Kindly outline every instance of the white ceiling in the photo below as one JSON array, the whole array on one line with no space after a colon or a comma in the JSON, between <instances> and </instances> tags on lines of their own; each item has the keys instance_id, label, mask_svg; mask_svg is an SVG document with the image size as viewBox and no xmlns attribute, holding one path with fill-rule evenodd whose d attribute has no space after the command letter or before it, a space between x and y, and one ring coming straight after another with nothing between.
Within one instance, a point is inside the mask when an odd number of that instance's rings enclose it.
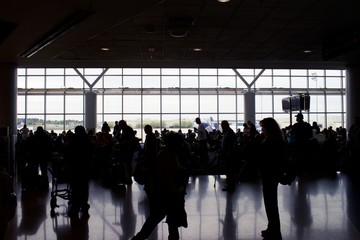
<instances>
[{"instance_id":1,"label":"white ceiling","mask_svg":"<svg viewBox=\"0 0 360 240\"><path fill-rule=\"evenodd\" d=\"M16 63L21 67L275 67L332 67L359 62L359 50L357 41L360 23L360 0L232 0L227 3L220 3L215 0L82 0L63 0L59 1L43 0L30 1L20 0L18 1L3 1L0 10L0 62ZM62 29L66 31L30 57L19 56L25 51L36 45L52 33L55 29ZM66 24L67 20L80 21L68 30ZM322 55L324 49L333 51L328 55ZM110 51L101 51L101 47L108 47ZM193 51L199 47L203 51ZM310 49L312 53L303 53ZM69 18L69 15L80 19Z\"/></svg>"}]
</instances>

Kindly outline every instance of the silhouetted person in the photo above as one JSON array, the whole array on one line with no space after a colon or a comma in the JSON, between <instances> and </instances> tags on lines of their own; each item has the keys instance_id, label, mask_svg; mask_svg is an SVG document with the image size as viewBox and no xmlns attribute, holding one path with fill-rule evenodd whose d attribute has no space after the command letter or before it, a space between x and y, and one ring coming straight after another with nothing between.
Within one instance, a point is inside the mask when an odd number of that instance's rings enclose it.
<instances>
[{"instance_id":1,"label":"silhouetted person","mask_svg":"<svg viewBox=\"0 0 360 240\"><path fill-rule=\"evenodd\" d=\"M207 141L208 143L207 136L207 131L204 124L201 121L199 117L198 116L195 120L198 125L198 128L194 128L194 132L197 133L197 138L199 145L199 155L201 162L208 162L209 158L208 153Z\"/></svg>"},{"instance_id":2,"label":"silhouetted person","mask_svg":"<svg viewBox=\"0 0 360 240\"><path fill-rule=\"evenodd\" d=\"M130 127L125 120L120 120L119 123L120 128L122 132L118 141L121 153L121 157L126 167L126 183L131 184L132 182L132 162L137 140L135 136L133 128Z\"/></svg>"},{"instance_id":3,"label":"silhouetted person","mask_svg":"<svg viewBox=\"0 0 360 240\"><path fill-rule=\"evenodd\" d=\"M113 133L112 133L115 138L118 138L118 134L120 134L121 130L119 125L119 121L115 121L115 124L113 129Z\"/></svg>"},{"instance_id":4,"label":"silhouetted person","mask_svg":"<svg viewBox=\"0 0 360 240\"><path fill-rule=\"evenodd\" d=\"M146 183L150 173L154 171L155 171L156 160L156 156L159 149L157 138L153 132L152 131L152 126L150 125L145 125L144 130L146 136L143 149L139 151L138 156L137 163L136 167L134 171L134 179L140 184L144 184L145 189L147 184L148 183Z\"/></svg>"},{"instance_id":5,"label":"silhouetted person","mask_svg":"<svg viewBox=\"0 0 360 240\"><path fill-rule=\"evenodd\" d=\"M179 161L180 155L179 151L183 151L182 144L183 140L182 136L174 132L168 132L165 137L165 147L158 152L156 159L156 164L155 169L148 181L145 189L149 201L150 213L141 229L131 240L140 240L147 239L158 224L166 217L166 222L168 226L169 235L168 240L175 240L179 239L178 227L187 227L187 218L185 208L185 191L186 185L182 181L182 170Z\"/></svg>"},{"instance_id":6,"label":"silhouetted person","mask_svg":"<svg viewBox=\"0 0 360 240\"><path fill-rule=\"evenodd\" d=\"M286 154L286 143L282 132L277 122L272 118L265 118L260 123L262 127L262 134L264 134L264 139L261 144L260 149L258 150L261 155L259 159L259 169L262 185L264 205L268 221L267 229L261 232L264 240L280 240L282 239L278 206L278 186L280 177L282 173L281 169L283 166Z\"/></svg>"},{"instance_id":7,"label":"silhouetted person","mask_svg":"<svg viewBox=\"0 0 360 240\"><path fill-rule=\"evenodd\" d=\"M24 124L24 126L20 129L21 137L22 141L27 141L29 136L30 131L26 124Z\"/></svg>"},{"instance_id":8,"label":"silhouetted person","mask_svg":"<svg viewBox=\"0 0 360 240\"><path fill-rule=\"evenodd\" d=\"M31 158L32 164L38 165L40 166L41 174L41 186L36 186L44 189L48 189L49 185L48 174L48 162L51 161L52 157L53 143L48 133L40 126L38 126L31 140Z\"/></svg>"},{"instance_id":9,"label":"silhouetted person","mask_svg":"<svg viewBox=\"0 0 360 240\"><path fill-rule=\"evenodd\" d=\"M315 134L319 134L320 132L320 128L316 121L313 121L312 124L312 128Z\"/></svg>"},{"instance_id":10,"label":"silhouetted person","mask_svg":"<svg viewBox=\"0 0 360 240\"><path fill-rule=\"evenodd\" d=\"M102 126L101 131L103 133L108 133L106 134L110 133L111 130L107 122L105 121Z\"/></svg>"},{"instance_id":11,"label":"silhouetted person","mask_svg":"<svg viewBox=\"0 0 360 240\"><path fill-rule=\"evenodd\" d=\"M146 167L148 170L149 171L154 171L155 164L156 158L157 152L158 154L159 148L157 138L153 132L152 130L153 130L151 125L145 125L144 130L146 136L144 144L144 158Z\"/></svg>"},{"instance_id":12,"label":"silhouetted person","mask_svg":"<svg viewBox=\"0 0 360 240\"><path fill-rule=\"evenodd\" d=\"M85 130L84 126L77 126L75 129L75 133L69 140L65 147L65 156L66 166L68 170L69 177L71 190L71 197L69 203L69 216L74 217L78 216L80 210L83 216L88 216L88 210L90 206L88 203L89 193L89 186L90 164L93 157L93 143L90 139Z\"/></svg>"},{"instance_id":13,"label":"silhouetted person","mask_svg":"<svg viewBox=\"0 0 360 240\"><path fill-rule=\"evenodd\" d=\"M291 128L291 135L293 136L294 140L293 144L295 161L297 166L297 169L300 174L305 173L311 166L311 162L309 161L310 151L310 140L313 136L312 128L310 124L304 121L304 118L302 113L298 113L296 116L296 121L297 121Z\"/></svg>"},{"instance_id":14,"label":"silhouetted person","mask_svg":"<svg viewBox=\"0 0 360 240\"><path fill-rule=\"evenodd\" d=\"M234 132L230 127L228 121L224 120L221 123L222 132L222 136L220 148L220 152L222 160L224 161L226 174L226 186L221 190L226 191L233 191L235 187L236 183L236 172L241 169L236 168L238 167L236 156L236 136Z\"/></svg>"}]
</instances>

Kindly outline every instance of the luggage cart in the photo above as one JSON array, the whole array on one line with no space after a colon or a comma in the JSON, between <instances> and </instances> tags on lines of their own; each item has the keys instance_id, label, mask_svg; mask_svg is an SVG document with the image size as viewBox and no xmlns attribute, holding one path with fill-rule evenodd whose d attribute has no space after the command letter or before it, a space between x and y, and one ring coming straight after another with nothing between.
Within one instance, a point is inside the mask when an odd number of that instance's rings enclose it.
<instances>
[{"instance_id":1,"label":"luggage cart","mask_svg":"<svg viewBox=\"0 0 360 240\"><path fill-rule=\"evenodd\" d=\"M66 171L64 159L62 154L57 153L53 157L52 161L51 168L48 169L52 177L51 186L51 197L50 202L51 212L51 216L55 216L55 208L60 207L57 203L57 199L58 197L65 200L69 200L70 202L71 194L71 189L68 177L66 173Z\"/></svg>"}]
</instances>

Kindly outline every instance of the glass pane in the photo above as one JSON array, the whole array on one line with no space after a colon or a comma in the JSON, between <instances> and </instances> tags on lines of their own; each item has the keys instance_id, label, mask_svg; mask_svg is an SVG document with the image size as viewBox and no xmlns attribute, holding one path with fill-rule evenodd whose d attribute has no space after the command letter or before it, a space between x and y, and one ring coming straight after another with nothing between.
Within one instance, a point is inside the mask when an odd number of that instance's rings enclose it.
<instances>
[{"instance_id":1,"label":"glass pane","mask_svg":"<svg viewBox=\"0 0 360 240\"><path fill-rule=\"evenodd\" d=\"M17 113L20 114L25 114L25 98L26 100L25 96L22 96L18 95L17 98Z\"/></svg>"},{"instance_id":2,"label":"glass pane","mask_svg":"<svg viewBox=\"0 0 360 240\"><path fill-rule=\"evenodd\" d=\"M237 69L237 70L240 74L244 76L245 75L254 76L254 69Z\"/></svg>"},{"instance_id":3,"label":"glass pane","mask_svg":"<svg viewBox=\"0 0 360 240\"><path fill-rule=\"evenodd\" d=\"M179 75L179 73L180 69L176 68L162 68L161 70L161 74L164 75Z\"/></svg>"},{"instance_id":4,"label":"glass pane","mask_svg":"<svg viewBox=\"0 0 360 240\"><path fill-rule=\"evenodd\" d=\"M70 131L74 132L75 127L79 125L84 125L83 115L81 114L79 115L65 115L65 131L72 130Z\"/></svg>"},{"instance_id":5,"label":"glass pane","mask_svg":"<svg viewBox=\"0 0 360 240\"><path fill-rule=\"evenodd\" d=\"M165 113L179 113L179 97L177 94L176 96L170 95L163 95L162 98L162 112Z\"/></svg>"},{"instance_id":6,"label":"glass pane","mask_svg":"<svg viewBox=\"0 0 360 240\"><path fill-rule=\"evenodd\" d=\"M273 75L276 76L286 76L290 75L290 70L288 69L273 69Z\"/></svg>"},{"instance_id":7,"label":"glass pane","mask_svg":"<svg viewBox=\"0 0 360 240\"><path fill-rule=\"evenodd\" d=\"M160 118L160 114L144 114L143 117L143 127L147 124L151 125L153 127L153 131L158 130L160 132L161 127Z\"/></svg>"},{"instance_id":8,"label":"glass pane","mask_svg":"<svg viewBox=\"0 0 360 240\"><path fill-rule=\"evenodd\" d=\"M327 112L341 112L342 110L342 100L340 95L328 95L326 99L327 101Z\"/></svg>"},{"instance_id":9,"label":"glass pane","mask_svg":"<svg viewBox=\"0 0 360 240\"><path fill-rule=\"evenodd\" d=\"M217 69L213 69L203 68L204 69L199 69L200 75L215 75L216 77L217 73Z\"/></svg>"},{"instance_id":10,"label":"glass pane","mask_svg":"<svg viewBox=\"0 0 360 240\"><path fill-rule=\"evenodd\" d=\"M46 81L46 88L49 89L60 89L65 88L64 80L64 76L47 76Z\"/></svg>"},{"instance_id":11,"label":"glass pane","mask_svg":"<svg viewBox=\"0 0 360 240\"><path fill-rule=\"evenodd\" d=\"M118 88L122 87L122 77L120 76L104 76L104 88Z\"/></svg>"},{"instance_id":12,"label":"glass pane","mask_svg":"<svg viewBox=\"0 0 360 240\"><path fill-rule=\"evenodd\" d=\"M290 97L287 95L274 95L274 111L275 113L279 113L284 112L282 106L282 99L285 98Z\"/></svg>"},{"instance_id":13,"label":"glass pane","mask_svg":"<svg viewBox=\"0 0 360 240\"><path fill-rule=\"evenodd\" d=\"M239 88L247 89L247 86L246 85L241 78L237 76L236 79L236 85L237 83L236 87Z\"/></svg>"},{"instance_id":14,"label":"glass pane","mask_svg":"<svg viewBox=\"0 0 360 240\"><path fill-rule=\"evenodd\" d=\"M291 80L291 87L294 88L307 88L307 78L305 77L292 77Z\"/></svg>"},{"instance_id":15,"label":"glass pane","mask_svg":"<svg viewBox=\"0 0 360 240\"><path fill-rule=\"evenodd\" d=\"M123 112L126 113L141 113L141 96L139 95L124 95L123 98Z\"/></svg>"},{"instance_id":16,"label":"glass pane","mask_svg":"<svg viewBox=\"0 0 360 240\"><path fill-rule=\"evenodd\" d=\"M326 76L341 76L342 75L342 71L340 70L325 70Z\"/></svg>"},{"instance_id":17,"label":"glass pane","mask_svg":"<svg viewBox=\"0 0 360 240\"><path fill-rule=\"evenodd\" d=\"M65 76L65 87L68 88L78 88L82 89L84 87L84 83L80 76Z\"/></svg>"},{"instance_id":18,"label":"glass pane","mask_svg":"<svg viewBox=\"0 0 360 240\"><path fill-rule=\"evenodd\" d=\"M226 77L222 76L219 76L219 86L225 88L235 88L236 84L236 78L235 76L231 77L230 76Z\"/></svg>"},{"instance_id":19,"label":"glass pane","mask_svg":"<svg viewBox=\"0 0 360 240\"><path fill-rule=\"evenodd\" d=\"M84 112L83 107L83 96L72 96L69 95L65 96L65 113L82 113Z\"/></svg>"},{"instance_id":20,"label":"glass pane","mask_svg":"<svg viewBox=\"0 0 360 240\"><path fill-rule=\"evenodd\" d=\"M179 76L163 76L162 79L161 87L164 88L172 88L179 87Z\"/></svg>"},{"instance_id":21,"label":"glass pane","mask_svg":"<svg viewBox=\"0 0 360 240\"><path fill-rule=\"evenodd\" d=\"M217 77L209 76L200 76L200 88L216 88L218 85L217 81Z\"/></svg>"},{"instance_id":22,"label":"glass pane","mask_svg":"<svg viewBox=\"0 0 360 240\"><path fill-rule=\"evenodd\" d=\"M64 132L64 115L47 115L46 118L46 129L49 131L53 130L54 132L58 134L62 133L63 130Z\"/></svg>"},{"instance_id":23,"label":"glass pane","mask_svg":"<svg viewBox=\"0 0 360 240\"><path fill-rule=\"evenodd\" d=\"M103 88L103 82L104 84L103 78L100 78L98 81L97 80L95 84L95 80L97 79L95 79L92 81L91 82L89 81L91 85L92 85L94 89L101 88Z\"/></svg>"},{"instance_id":24,"label":"glass pane","mask_svg":"<svg viewBox=\"0 0 360 240\"><path fill-rule=\"evenodd\" d=\"M218 71L218 75L225 75L223 76L229 75L233 75L235 76L236 74L233 69L221 69L221 67Z\"/></svg>"},{"instance_id":25,"label":"glass pane","mask_svg":"<svg viewBox=\"0 0 360 240\"><path fill-rule=\"evenodd\" d=\"M123 79L123 87L128 88L141 88L141 76L124 76Z\"/></svg>"},{"instance_id":26,"label":"glass pane","mask_svg":"<svg viewBox=\"0 0 360 240\"><path fill-rule=\"evenodd\" d=\"M143 69L139 68L124 68L123 70L123 74L126 75L141 75L141 70Z\"/></svg>"},{"instance_id":27,"label":"glass pane","mask_svg":"<svg viewBox=\"0 0 360 240\"><path fill-rule=\"evenodd\" d=\"M27 69L23 68L17 68L17 75L25 75L25 70Z\"/></svg>"},{"instance_id":28,"label":"glass pane","mask_svg":"<svg viewBox=\"0 0 360 240\"><path fill-rule=\"evenodd\" d=\"M142 74L145 75L160 75L160 68L143 68L142 70Z\"/></svg>"},{"instance_id":29,"label":"glass pane","mask_svg":"<svg viewBox=\"0 0 360 240\"><path fill-rule=\"evenodd\" d=\"M182 76L181 79L181 88L198 88L198 76Z\"/></svg>"},{"instance_id":30,"label":"glass pane","mask_svg":"<svg viewBox=\"0 0 360 240\"><path fill-rule=\"evenodd\" d=\"M73 75L78 76L78 73L72 68L66 68L65 71L65 75ZM78 67L77 71L78 70L82 73L83 73L83 69L79 69Z\"/></svg>"},{"instance_id":31,"label":"glass pane","mask_svg":"<svg viewBox=\"0 0 360 240\"><path fill-rule=\"evenodd\" d=\"M96 76L100 75L103 71L103 69L101 68L84 68L84 72L83 75L85 76L89 76L93 75Z\"/></svg>"},{"instance_id":32,"label":"glass pane","mask_svg":"<svg viewBox=\"0 0 360 240\"><path fill-rule=\"evenodd\" d=\"M28 76L27 79L27 88L39 88L44 89L45 87L45 80L44 76Z\"/></svg>"},{"instance_id":33,"label":"glass pane","mask_svg":"<svg viewBox=\"0 0 360 240\"><path fill-rule=\"evenodd\" d=\"M326 80L326 88L331 88L340 89L341 87L341 80L343 80L339 77L327 77Z\"/></svg>"},{"instance_id":34,"label":"glass pane","mask_svg":"<svg viewBox=\"0 0 360 240\"><path fill-rule=\"evenodd\" d=\"M17 129L21 129L24 125L26 122L25 115L18 114L17 117Z\"/></svg>"},{"instance_id":35,"label":"glass pane","mask_svg":"<svg viewBox=\"0 0 360 240\"><path fill-rule=\"evenodd\" d=\"M240 93L237 97L237 113L244 113L245 106L244 105L244 96L242 93L240 96Z\"/></svg>"},{"instance_id":36,"label":"glass pane","mask_svg":"<svg viewBox=\"0 0 360 240\"><path fill-rule=\"evenodd\" d=\"M196 68L181 68L180 71L180 75L198 75L198 69Z\"/></svg>"},{"instance_id":37,"label":"glass pane","mask_svg":"<svg viewBox=\"0 0 360 240\"><path fill-rule=\"evenodd\" d=\"M26 122L28 129L34 131L36 130L38 126L40 126L44 127L44 115L34 115L28 114L27 117Z\"/></svg>"},{"instance_id":38,"label":"glass pane","mask_svg":"<svg viewBox=\"0 0 360 240\"><path fill-rule=\"evenodd\" d=\"M64 112L64 96L62 95L50 95L46 96L46 113L58 113L60 114Z\"/></svg>"},{"instance_id":39,"label":"glass pane","mask_svg":"<svg viewBox=\"0 0 360 240\"><path fill-rule=\"evenodd\" d=\"M27 97L27 112L28 114L39 113L43 114L44 112L44 96L30 95L28 96Z\"/></svg>"},{"instance_id":40,"label":"glass pane","mask_svg":"<svg viewBox=\"0 0 360 240\"><path fill-rule=\"evenodd\" d=\"M143 88L160 88L160 76L144 76L143 79Z\"/></svg>"},{"instance_id":41,"label":"glass pane","mask_svg":"<svg viewBox=\"0 0 360 240\"><path fill-rule=\"evenodd\" d=\"M46 68L46 74L49 75L64 75L65 71L64 72L64 68Z\"/></svg>"},{"instance_id":42,"label":"glass pane","mask_svg":"<svg viewBox=\"0 0 360 240\"><path fill-rule=\"evenodd\" d=\"M217 100L217 95L201 95L200 98L200 112L203 114L213 113L217 113L217 105L218 107Z\"/></svg>"},{"instance_id":43,"label":"glass pane","mask_svg":"<svg viewBox=\"0 0 360 240\"><path fill-rule=\"evenodd\" d=\"M97 97L96 102L97 100L96 104L97 102L97 113L103 113L103 95L98 94ZM121 105L118 107L121 108Z\"/></svg>"},{"instance_id":44,"label":"glass pane","mask_svg":"<svg viewBox=\"0 0 360 240\"><path fill-rule=\"evenodd\" d=\"M106 75L122 75L122 68L109 68L107 72L106 71Z\"/></svg>"},{"instance_id":45,"label":"glass pane","mask_svg":"<svg viewBox=\"0 0 360 240\"><path fill-rule=\"evenodd\" d=\"M45 69L43 68L27 68L27 74L30 75L44 75L45 73Z\"/></svg>"},{"instance_id":46,"label":"glass pane","mask_svg":"<svg viewBox=\"0 0 360 240\"><path fill-rule=\"evenodd\" d=\"M272 88L273 86L272 81L272 77L262 76L260 77L259 77L255 83L255 87L258 88Z\"/></svg>"},{"instance_id":47,"label":"glass pane","mask_svg":"<svg viewBox=\"0 0 360 240\"><path fill-rule=\"evenodd\" d=\"M290 88L290 78L288 77L274 77L274 83L273 87L280 88Z\"/></svg>"},{"instance_id":48,"label":"glass pane","mask_svg":"<svg viewBox=\"0 0 360 240\"><path fill-rule=\"evenodd\" d=\"M291 75L294 76L307 76L307 70L305 69L291 69Z\"/></svg>"},{"instance_id":49,"label":"glass pane","mask_svg":"<svg viewBox=\"0 0 360 240\"><path fill-rule=\"evenodd\" d=\"M272 112L272 104L273 104L272 100L272 96L270 95L256 95L255 98L255 108L257 113L262 112ZM278 105L281 105L281 101L280 104Z\"/></svg>"},{"instance_id":50,"label":"glass pane","mask_svg":"<svg viewBox=\"0 0 360 240\"><path fill-rule=\"evenodd\" d=\"M105 95L104 98L104 113L108 114L109 113L115 113L120 114L121 112L122 100L121 95Z\"/></svg>"},{"instance_id":51,"label":"glass pane","mask_svg":"<svg viewBox=\"0 0 360 240\"><path fill-rule=\"evenodd\" d=\"M26 78L22 76L18 76L17 79L17 87L20 88L25 89L26 84L25 86L26 79L25 81Z\"/></svg>"},{"instance_id":52,"label":"glass pane","mask_svg":"<svg viewBox=\"0 0 360 240\"><path fill-rule=\"evenodd\" d=\"M325 112L325 99L324 95L314 95L316 96L311 96L310 101L310 111L313 112Z\"/></svg>"},{"instance_id":53,"label":"glass pane","mask_svg":"<svg viewBox=\"0 0 360 240\"><path fill-rule=\"evenodd\" d=\"M342 122L341 114L340 113L338 114L327 114L327 126L329 129L330 125L333 129L335 131L337 127L344 126Z\"/></svg>"},{"instance_id":54,"label":"glass pane","mask_svg":"<svg viewBox=\"0 0 360 240\"><path fill-rule=\"evenodd\" d=\"M160 95L143 95L143 113L160 113Z\"/></svg>"},{"instance_id":55,"label":"glass pane","mask_svg":"<svg viewBox=\"0 0 360 240\"><path fill-rule=\"evenodd\" d=\"M181 114L181 129L183 133L187 133L189 128L190 129L193 130L193 127L197 127L197 124L195 122L195 118L199 117L198 116L197 114ZM209 122L205 119L201 119L202 123L205 123L206 126L208 123Z\"/></svg>"},{"instance_id":56,"label":"glass pane","mask_svg":"<svg viewBox=\"0 0 360 240\"><path fill-rule=\"evenodd\" d=\"M236 111L236 100L235 95L220 95L219 98L219 112L222 113L235 113Z\"/></svg>"},{"instance_id":57,"label":"glass pane","mask_svg":"<svg viewBox=\"0 0 360 240\"><path fill-rule=\"evenodd\" d=\"M199 108L198 99L199 99L197 95L182 95L181 98L181 113L197 113L199 112Z\"/></svg>"},{"instance_id":58,"label":"glass pane","mask_svg":"<svg viewBox=\"0 0 360 240\"><path fill-rule=\"evenodd\" d=\"M311 76L309 79L309 88L316 88L316 89L320 88L324 88L325 84L324 86L324 77Z\"/></svg>"},{"instance_id":59,"label":"glass pane","mask_svg":"<svg viewBox=\"0 0 360 240\"><path fill-rule=\"evenodd\" d=\"M163 128L167 128L168 130L177 131L180 129L180 121L179 114L163 114L162 116L163 124Z\"/></svg>"},{"instance_id":60,"label":"glass pane","mask_svg":"<svg viewBox=\"0 0 360 240\"><path fill-rule=\"evenodd\" d=\"M309 69L309 76L324 76L324 70L320 69Z\"/></svg>"}]
</instances>

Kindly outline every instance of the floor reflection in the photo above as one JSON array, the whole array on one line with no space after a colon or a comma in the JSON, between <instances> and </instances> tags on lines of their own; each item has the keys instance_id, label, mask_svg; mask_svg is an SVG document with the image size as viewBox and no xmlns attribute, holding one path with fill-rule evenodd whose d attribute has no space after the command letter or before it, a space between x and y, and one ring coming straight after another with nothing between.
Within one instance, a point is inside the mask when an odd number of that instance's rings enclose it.
<instances>
[{"instance_id":1,"label":"floor reflection","mask_svg":"<svg viewBox=\"0 0 360 240\"><path fill-rule=\"evenodd\" d=\"M92 240L106 239L115 240L129 239L140 229L149 213L148 203L142 186L135 183L125 186L119 185L114 188L105 188L95 180L90 183L90 218L69 218L67 214L67 200L58 199L58 205L53 216L50 215L50 191L28 190L24 191L18 186L18 203L17 216L10 222L5 240L23 239ZM289 240L316 240L320 239L333 240L344 239L351 240L360 239L360 209L359 178L355 178L342 174L335 176L302 177L290 186L279 186L279 206L283 238ZM263 205L261 185L258 180L241 182L234 193L222 192L222 187L225 176L195 176L190 179L187 191L186 199L189 227L180 231L181 239L194 240L204 239L209 240L231 240L235 239L246 240L261 239L260 231L266 227L267 221ZM162 239L167 239L167 224L160 223L149 239L153 240Z\"/></svg>"}]
</instances>

